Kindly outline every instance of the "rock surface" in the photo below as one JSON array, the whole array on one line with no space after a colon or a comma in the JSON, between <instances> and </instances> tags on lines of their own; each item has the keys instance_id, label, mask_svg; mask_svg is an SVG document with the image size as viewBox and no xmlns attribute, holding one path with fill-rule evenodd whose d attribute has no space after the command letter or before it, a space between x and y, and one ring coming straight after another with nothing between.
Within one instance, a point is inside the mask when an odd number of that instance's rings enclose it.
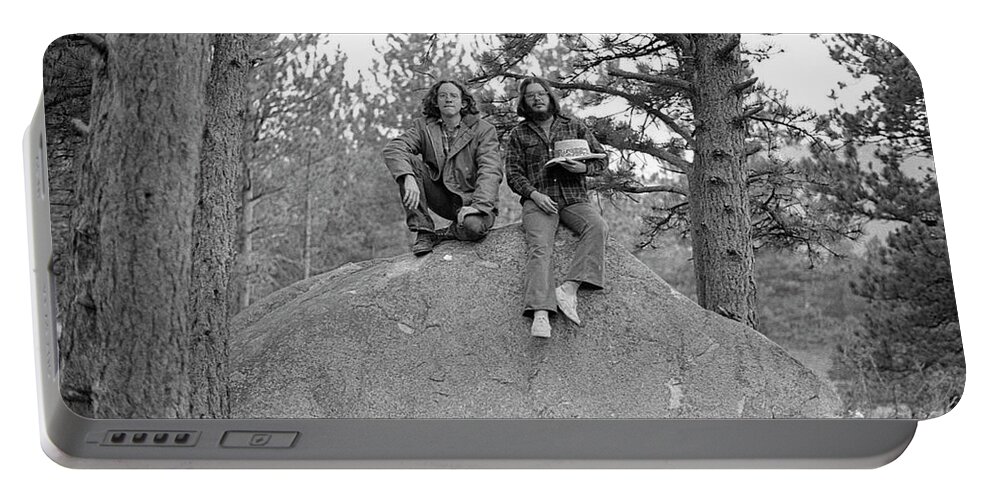
<instances>
[{"instance_id":1,"label":"rock surface","mask_svg":"<svg viewBox=\"0 0 993 500\"><path fill-rule=\"evenodd\" d=\"M829 385L757 331L705 310L677 292L625 250L608 244L606 289L598 291L580 290L579 312L584 324L576 327L559 314L552 320L552 339L531 339L528 319L521 317L525 245L519 224L496 229L481 243L446 242L421 259L411 255L347 265L276 292L234 318L232 345L232 418L445 418L785 418L837 416L841 404ZM577 240L560 228L554 253L560 280Z\"/></svg>"}]
</instances>

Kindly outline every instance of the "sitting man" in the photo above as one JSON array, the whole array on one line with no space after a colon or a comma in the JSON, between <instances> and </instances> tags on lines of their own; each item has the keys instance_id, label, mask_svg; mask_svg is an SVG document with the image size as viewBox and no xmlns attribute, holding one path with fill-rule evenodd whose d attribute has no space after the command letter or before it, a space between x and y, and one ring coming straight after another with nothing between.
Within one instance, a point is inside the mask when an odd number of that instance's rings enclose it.
<instances>
[{"instance_id":1,"label":"sitting man","mask_svg":"<svg viewBox=\"0 0 993 500\"><path fill-rule=\"evenodd\" d=\"M402 203L406 211L406 224L411 231L418 233L411 249L418 256L429 253L439 241L449 239L476 241L484 238L497 216L498 189L503 175L497 135L494 126L479 118L475 100L460 83L443 79L432 86L423 100L423 118L417 119L408 130L384 146L383 155L387 167L399 186ZM443 218L454 221L448 227L437 231L427 208Z\"/></svg>"},{"instance_id":2,"label":"sitting man","mask_svg":"<svg viewBox=\"0 0 993 500\"><path fill-rule=\"evenodd\" d=\"M546 81L536 77L529 77L520 82L517 112L523 119L510 133L506 161L508 184L513 191L521 196L523 225L528 252L525 271L524 315L532 317L531 335L547 339L551 333L549 314L561 310L565 316L576 324L580 323L577 307L577 290L581 287L601 289L605 286L604 267L607 226L596 207L589 202L586 178L602 174L608 164L605 151L581 121L561 114L557 97ZM577 249L561 286L555 287L552 259L556 230L560 223L574 231L579 237ZM573 158L553 158L554 146L559 141L585 143L591 153Z\"/></svg>"}]
</instances>

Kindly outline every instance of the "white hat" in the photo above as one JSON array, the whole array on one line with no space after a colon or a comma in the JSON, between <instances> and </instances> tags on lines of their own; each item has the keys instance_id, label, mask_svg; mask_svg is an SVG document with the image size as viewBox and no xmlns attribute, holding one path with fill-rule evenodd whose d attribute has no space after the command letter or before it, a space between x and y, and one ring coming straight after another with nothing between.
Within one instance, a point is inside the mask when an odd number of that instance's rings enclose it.
<instances>
[{"instance_id":1,"label":"white hat","mask_svg":"<svg viewBox=\"0 0 993 500\"><path fill-rule=\"evenodd\" d=\"M604 158L607 156L602 153L590 153L588 141L581 139L575 139L571 140L555 141L553 152L554 158L546 163L546 165L562 161L568 159L580 161L583 160Z\"/></svg>"}]
</instances>

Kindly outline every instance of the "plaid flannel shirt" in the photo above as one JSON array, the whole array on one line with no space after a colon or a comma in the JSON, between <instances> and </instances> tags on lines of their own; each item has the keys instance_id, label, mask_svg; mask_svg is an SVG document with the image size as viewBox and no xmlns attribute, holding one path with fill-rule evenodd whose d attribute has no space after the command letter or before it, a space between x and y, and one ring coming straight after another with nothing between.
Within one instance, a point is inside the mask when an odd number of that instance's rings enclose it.
<instances>
[{"instance_id":1,"label":"plaid flannel shirt","mask_svg":"<svg viewBox=\"0 0 993 500\"><path fill-rule=\"evenodd\" d=\"M521 196L521 204L530 199L531 192L536 190L548 196L561 207L588 200L586 177L600 175L607 166L607 158L586 160L587 172L582 174L572 173L557 165L544 167L545 163L552 159L554 143L561 140L585 139L589 144L592 153L605 153L604 149L580 120L559 115L554 118L550 128L550 137L546 137L540 126L529 120L519 123L510 133L505 164L507 181L512 191Z\"/></svg>"}]
</instances>

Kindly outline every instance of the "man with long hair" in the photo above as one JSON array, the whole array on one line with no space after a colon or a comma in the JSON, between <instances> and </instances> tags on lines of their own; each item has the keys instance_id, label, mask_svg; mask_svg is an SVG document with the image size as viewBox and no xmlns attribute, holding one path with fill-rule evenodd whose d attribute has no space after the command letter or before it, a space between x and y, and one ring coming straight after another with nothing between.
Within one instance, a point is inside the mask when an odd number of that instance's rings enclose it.
<instances>
[{"instance_id":1,"label":"man with long hair","mask_svg":"<svg viewBox=\"0 0 993 500\"><path fill-rule=\"evenodd\" d=\"M529 77L519 83L517 113L524 119L510 132L506 163L508 185L521 196L523 225L528 252L525 274L524 316L532 316L531 334L536 337L550 338L549 313L555 314L558 308L574 323L580 324L577 308L577 292L580 287L599 289L604 287L604 262L607 228L599 212L589 201L586 177L601 174L607 165L606 152L581 121L562 115L558 99L547 82L537 77ZM579 235L579 243L563 283L557 289L554 284L552 257L555 234L560 222ZM567 159L546 165L552 158L553 147L556 141L577 139L586 140L591 152L604 154L601 158L582 161Z\"/></svg>"},{"instance_id":2,"label":"man with long hair","mask_svg":"<svg viewBox=\"0 0 993 500\"><path fill-rule=\"evenodd\" d=\"M439 241L450 239L477 241L484 238L496 219L499 183L503 180L498 138L495 127L478 117L479 111L473 97L462 84L451 80L440 80L432 86L422 101L424 117L417 119L409 129L384 147L383 156L387 167L398 185L408 228L417 235L411 249L417 256L429 253ZM448 227L437 231L427 208L443 218L454 221Z\"/></svg>"}]
</instances>

